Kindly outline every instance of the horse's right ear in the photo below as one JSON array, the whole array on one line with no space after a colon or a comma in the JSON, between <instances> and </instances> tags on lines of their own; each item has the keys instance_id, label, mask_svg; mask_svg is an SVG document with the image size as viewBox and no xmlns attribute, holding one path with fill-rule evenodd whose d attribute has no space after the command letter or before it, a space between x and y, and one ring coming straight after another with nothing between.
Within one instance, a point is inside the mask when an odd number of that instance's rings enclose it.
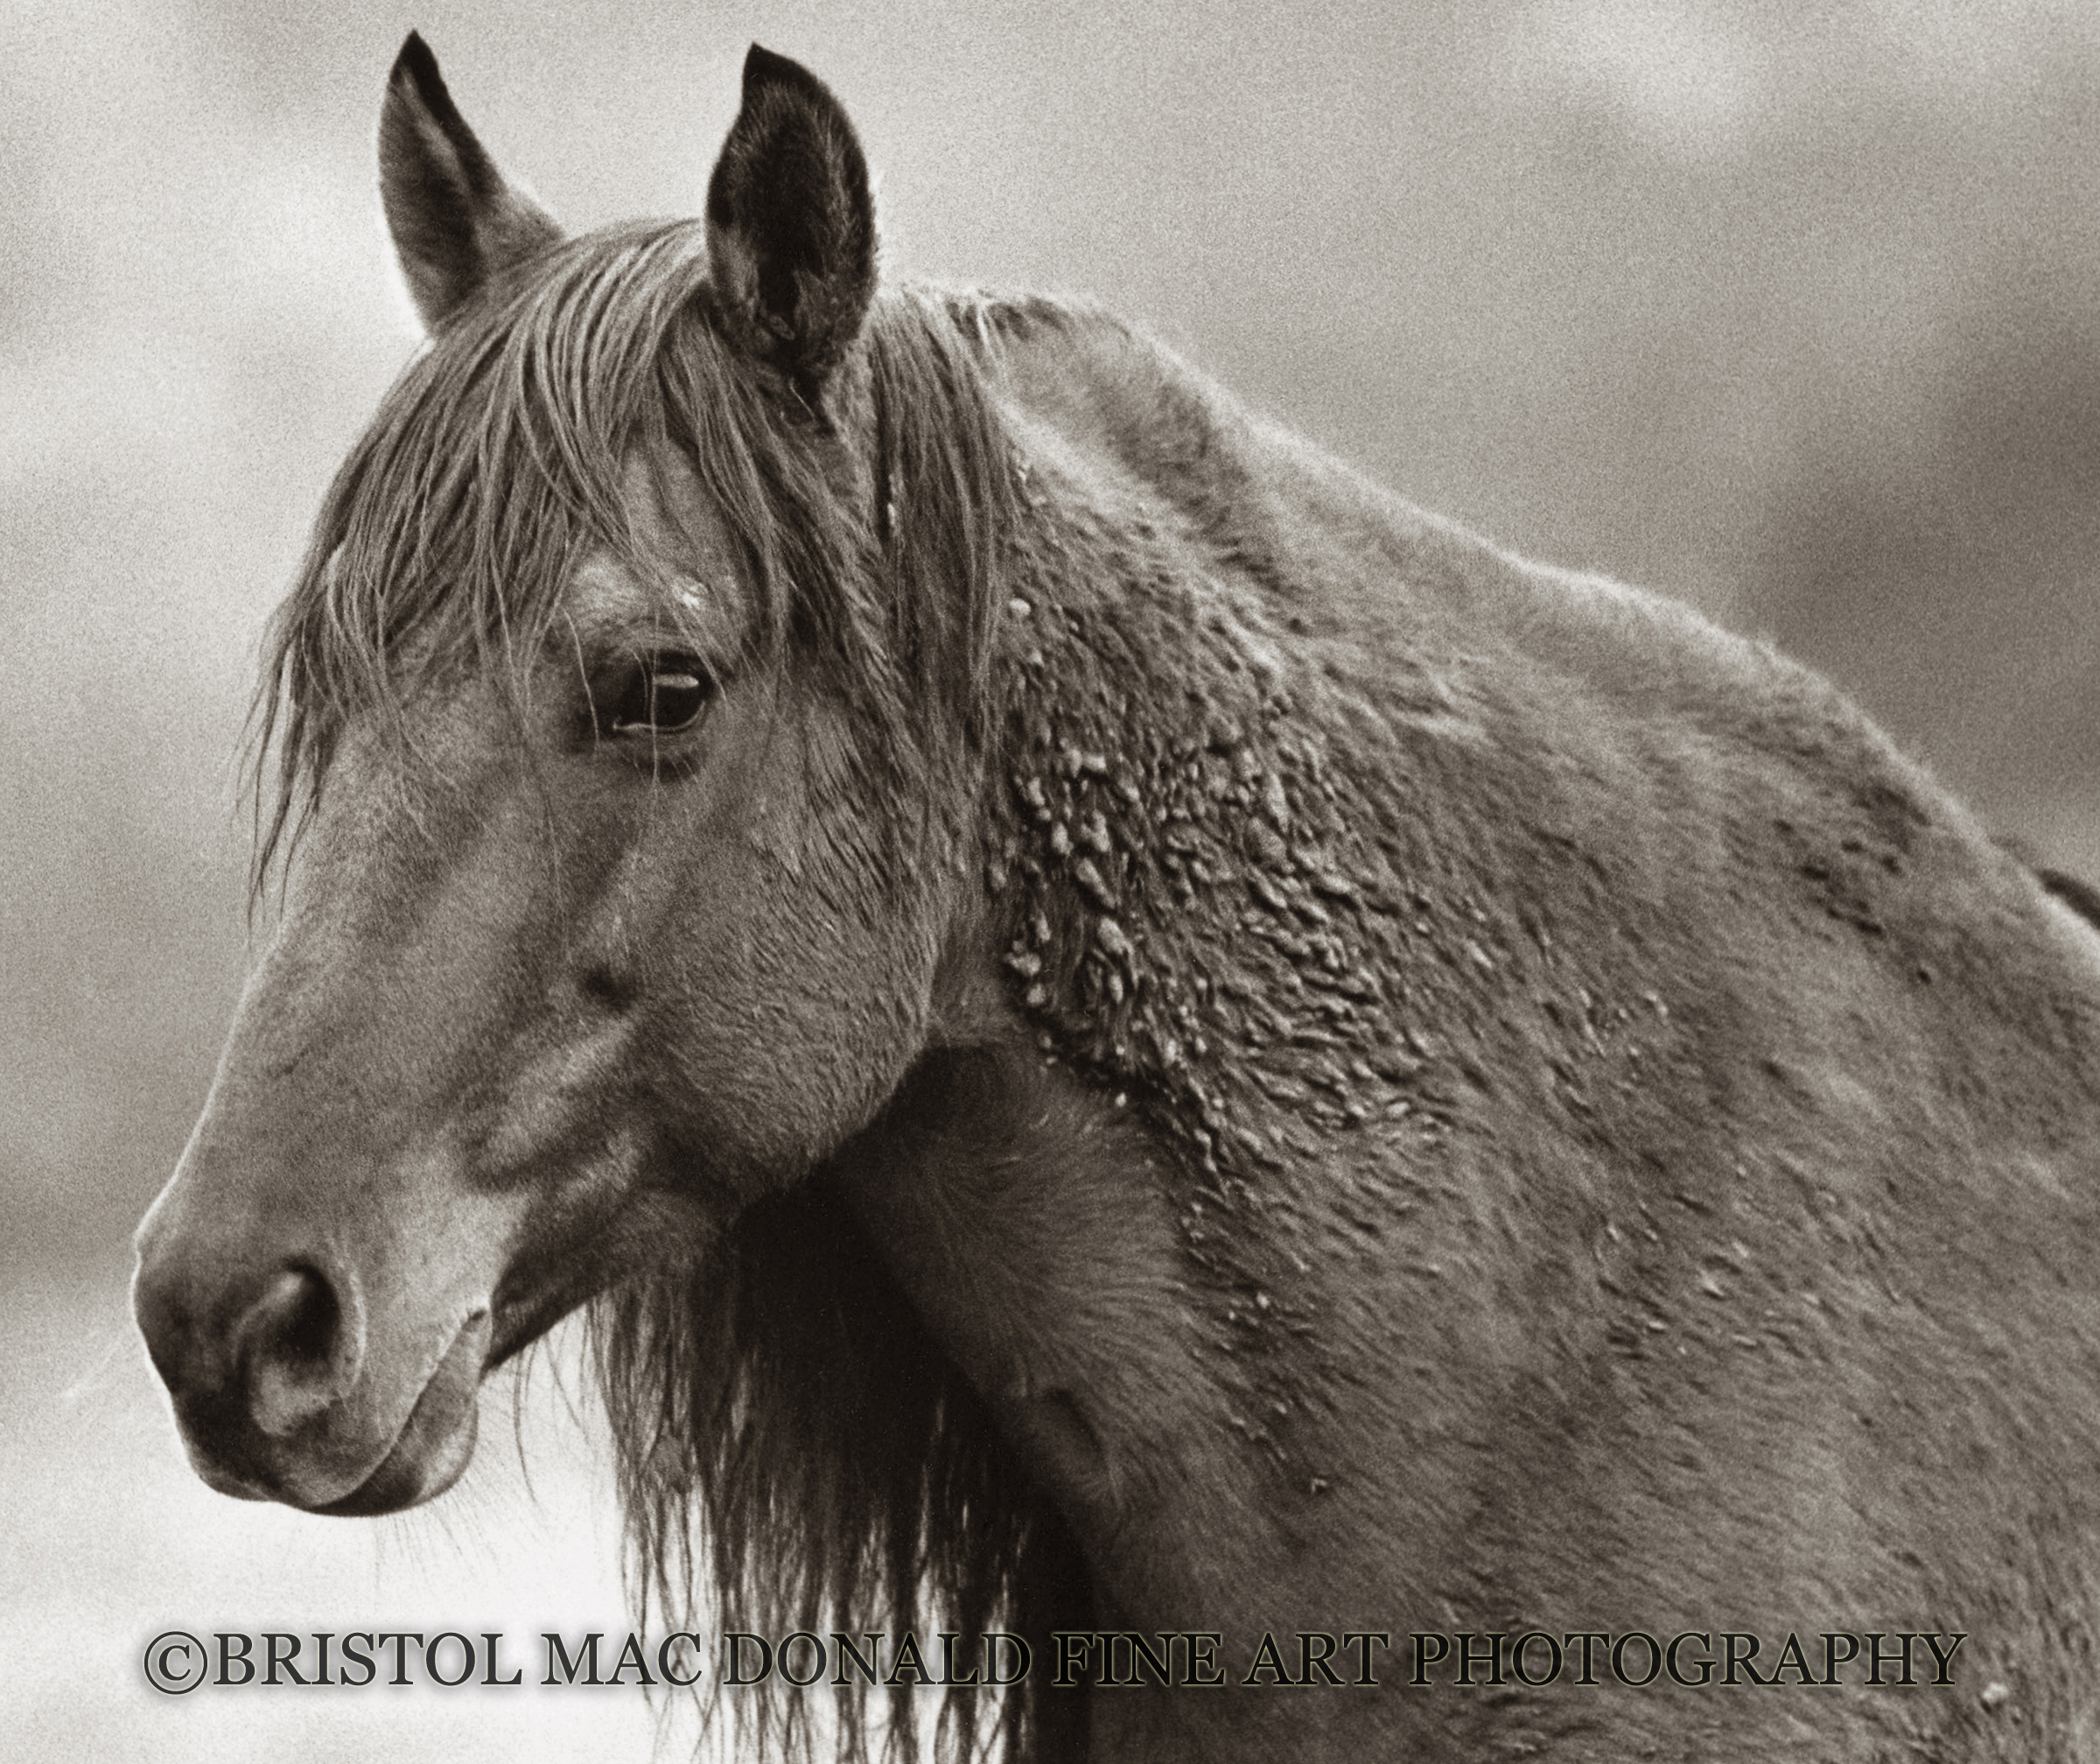
<instances>
[{"instance_id":1,"label":"horse's right ear","mask_svg":"<svg viewBox=\"0 0 2100 1764\"><path fill-rule=\"evenodd\" d=\"M460 116L440 75L436 59L418 34L410 32L391 70L379 126L381 193L388 227L413 301L426 326L433 329L496 274L563 237L560 227L532 197L509 185Z\"/></svg>"},{"instance_id":2,"label":"horse's right ear","mask_svg":"<svg viewBox=\"0 0 2100 1764\"><path fill-rule=\"evenodd\" d=\"M813 407L864 323L875 290L877 243L872 196L863 151L844 109L828 88L799 64L752 45L744 65L741 106L710 179L705 209L710 265L724 317L737 345L782 368Z\"/></svg>"}]
</instances>

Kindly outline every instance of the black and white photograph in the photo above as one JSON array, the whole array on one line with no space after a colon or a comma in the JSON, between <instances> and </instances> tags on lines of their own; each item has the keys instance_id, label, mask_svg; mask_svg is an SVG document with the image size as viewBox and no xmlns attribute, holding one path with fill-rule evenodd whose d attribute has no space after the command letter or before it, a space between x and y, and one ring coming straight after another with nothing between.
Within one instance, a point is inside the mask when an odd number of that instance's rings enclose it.
<instances>
[{"instance_id":1,"label":"black and white photograph","mask_svg":"<svg viewBox=\"0 0 2100 1764\"><path fill-rule=\"evenodd\" d=\"M121 1760L1105 1760L2075 1759L2100 1728L2100 10L2064 0L1522 0L935 6L10 1L0 24L0 1751Z\"/></svg>"}]
</instances>

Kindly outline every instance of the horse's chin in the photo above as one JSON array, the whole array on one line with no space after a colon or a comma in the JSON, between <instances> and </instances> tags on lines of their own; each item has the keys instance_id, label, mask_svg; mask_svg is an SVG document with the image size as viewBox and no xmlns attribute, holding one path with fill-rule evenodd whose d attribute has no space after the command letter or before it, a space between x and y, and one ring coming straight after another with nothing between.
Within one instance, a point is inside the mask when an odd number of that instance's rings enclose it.
<instances>
[{"instance_id":1,"label":"horse's chin","mask_svg":"<svg viewBox=\"0 0 2100 1764\"><path fill-rule=\"evenodd\" d=\"M390 1450L369 1475L347 1494L309 1510L333 1516L368 1516L401 1510L438 1497L453 1485L471 1460L478 1435L478 1390L488 1349L492 1320L485 1309L468 1320L422 1391Z\"/></svg>"}]
</instances>

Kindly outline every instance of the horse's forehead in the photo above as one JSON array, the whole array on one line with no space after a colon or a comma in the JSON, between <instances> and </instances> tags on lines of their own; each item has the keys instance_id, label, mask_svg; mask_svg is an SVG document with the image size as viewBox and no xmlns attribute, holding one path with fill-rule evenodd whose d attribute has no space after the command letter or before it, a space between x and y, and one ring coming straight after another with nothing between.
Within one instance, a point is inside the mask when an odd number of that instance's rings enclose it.
<instances>
[{"instance_id":1,"label":"horse's forehead","mask_svg":"<svg viewBox=\"0 0 2100 1764\"><path fill-rule=\"evenodd\" d=\"M624 499L643 553L662 566L662 579L645 578L610 545L594 546L585 553L565 590L565 609L578 631L614 638L642 624L668 620L696 636L732 648L745 637L752 612L729 527L686 458L675 448L656 452L636 449L622 462L621 480Z\"/></svg>"}]
</instances>

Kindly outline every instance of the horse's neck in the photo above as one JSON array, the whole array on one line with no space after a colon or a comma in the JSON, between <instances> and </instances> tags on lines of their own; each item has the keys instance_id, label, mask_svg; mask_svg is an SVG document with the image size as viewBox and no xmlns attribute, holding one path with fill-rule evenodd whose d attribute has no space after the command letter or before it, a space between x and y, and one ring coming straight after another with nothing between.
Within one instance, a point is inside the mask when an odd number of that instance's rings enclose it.
<instances>
[{"instance_id":1,"label":"horse's neck","mask_svg":"<svg viewBox=\"0 0 2100 1764\"><path fill-rule=\"evenodd\" d=\"M1759 1417L1827 1400L1816 1362L1634 1354L1718 1236L1731 1270L1817 1266L1850 1227L1797 1168L1876 1172L1907 1199L1872 1228L1929 1250L2011 1209L1973 1205L1991 1185L1924 1160L1982 1117L1943 1113L1945 1136L1873 1112L1854 1072L1884 1070L1883 1098L1925 1069L1957 1074L2013 1144L2064 1120L2062 1068L2085 1059L2075 1033L2053 1063L2017 1027L2015 995L2054 984L2012 870L1826 686L1638 594L1521 566L1400 512L1315 458L1096 359L1060 380L1049 351L1010 382L1026 486L998 645L1005 710L986 799L985 915L960 940L947 1032L857 1162L851 1189L898 1281L1088 1554L1108 1610L1133 1629L1376 1630L1404 1613L1445 1610L1448 1627L1584 1606L1594 1593L1596 1516L1627 1512L1623 1465L1676 1461L1652 1424L1684 1378L1762 1380L1695 1467L1724 1515L1760 1500ZM1744 1122L1806 1136L1782 1180L1742 1150ZM1746 1610L1787 1614L1799 1603L1790 1566L1745 1585ZM1179 1719L1260 1721L1272 1704L1180 1698ZM1852 1564L1861 1508L1816 1531L1817 1546ZM1288 1705L1306 1723L1352 1705L1331 1697ZM1859 934L1802 936L1810 912Z\"/></svg>"},{"instance_id":2,"label":"horse's neck","mask_svg":"<svg viewBox=\"0 0 2100 1764\"><path fill-rule=\"evenodd\" d=\"M1012 413L1026 474L998 648L1005 713L987 792L984 911L959 934L938 1044L854 1155L845 1180L905 1293L991 1410L1029 1473L1054 1494L1101 1578L1103 1603L1141 1628L1214 1628L1228 1614L1358 1621L1383 1570L1353 1543L1348 1562L1306 1545L1310 1530L1334 1536L1330 1428L1311 1413L1305 1318L1332 1312L1312 1261L1264 1225L1260 1207L1294 1204L1271 1138L1348 1122L1320 1102L1280 1106L1257 1083L1327 1082L1328 1054L1259 1050L1277 1034L1324 1051L1343 1017L1370 1025L1384 1007L1358 969L1369 946L1359 920L1396 906L1400 886L1364 821L1346 825L1350 791L1286 624L1296 616L1258 498L1239 534L1211 522L1202 470L1238 477L1209 416L1157 377L1146 391L1143 363L1094 362L1061 382L1047 364ZM1242 923L1250 878L1328 929L1273 945L1250 937ZM1384 680L1386 699L1444 716L1433 676ZM1170 418L1152 453L1131 425L1147 399ZM1322 1351L1384 1351L1353 1340Z\"/></svg>"},{"instance_id":3,"label":"horse's neck","mask_svg":"<svg viewBox=\"0 0 2100 1764\"><path fill-rule=\"evenodd\" d=\"M1030 1478L1056 1502L1096 1573L1100 1614L1147 1628L1213 1628L1256 1586L1274 1588L1288 1579L1290 1544L1264 1521L1275 1509L1270 1466L1251 1452L1218 1449L1232 1434L1231 1395L1200 1370L1205 1365L1159 1144L1123 1100L1101 1093L1013 1037L1003 1046L935 1050L918 1068L877 1129L858 1144L842 1184L904 1293L981 1396Z\"/></svg>"}]
</instances>

